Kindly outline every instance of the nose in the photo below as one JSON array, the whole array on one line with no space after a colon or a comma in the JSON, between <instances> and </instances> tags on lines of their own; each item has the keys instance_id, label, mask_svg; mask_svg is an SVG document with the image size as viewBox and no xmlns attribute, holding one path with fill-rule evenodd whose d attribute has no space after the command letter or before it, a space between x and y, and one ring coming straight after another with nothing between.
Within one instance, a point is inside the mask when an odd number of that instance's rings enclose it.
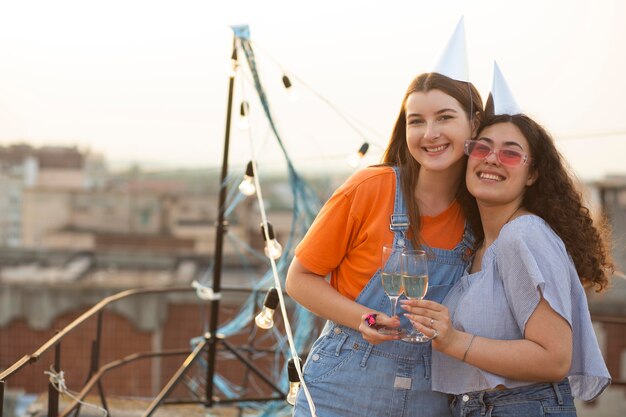
<instances>
[{"instance_id":1,"label":"nose","mask_svg":"<svg viewBox=\"0 0 626 417\"><path fill-rule=\"evenodd\" d=\"M424 132L424 139L427 139L432 140L437 139L440 135L439 131L434 123L426 123L426 128Z\"/></svg>"},{"instance_id":2,"label":"nose","mask_svg":"<svg viewBox=\"0 0 626 417\"><path fill-rule=\"evenodd\" d=\"M495 151L496 150L491 150L489 154L484 158L485 162L486 162L493 165L500 165L500 162Z\"/></svg>"}]
</instances>

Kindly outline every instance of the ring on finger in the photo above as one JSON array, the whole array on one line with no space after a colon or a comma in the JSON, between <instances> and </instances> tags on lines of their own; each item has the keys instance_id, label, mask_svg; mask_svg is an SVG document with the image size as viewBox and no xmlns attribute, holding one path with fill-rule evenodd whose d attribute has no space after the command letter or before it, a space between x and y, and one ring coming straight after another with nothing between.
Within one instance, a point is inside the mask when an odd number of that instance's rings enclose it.
<instances>
[{"instance_id":1,"label":"ring on finger","mask_svg":"<svg viewBox=\"0 0 626 417\"><path fill-rule=\"evenodd\" d=\"M431 340L433 340L437 338L438 336L438 331L435 329L433 329L434 333L432 337L431 336Z\"/></svg>"},{"instance_id":2,"label":"ring on finger","mask_svg":"<svg viewBox=\"0 0 626 417\"><path fill-rule=\"evenodd\" d=\"M434 324L435 320L431 318L430 321L430 327L432 328Z\"/></svg>"}]
</instances>

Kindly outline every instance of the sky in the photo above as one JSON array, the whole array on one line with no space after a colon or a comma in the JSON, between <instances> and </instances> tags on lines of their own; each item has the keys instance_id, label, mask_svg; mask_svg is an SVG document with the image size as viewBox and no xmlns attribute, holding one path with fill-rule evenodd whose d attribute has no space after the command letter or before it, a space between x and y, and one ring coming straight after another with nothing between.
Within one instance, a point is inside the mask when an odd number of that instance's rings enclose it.
<instances>
[{"instance_id":1,"label":"sky","mask_svg":"<svg viewBox=\"0 0 626 417\"><path fill-rule=\"evenodd\" d=\"M485 99L490 88L493 60L497 60L520 106L552 132L562 153L582 180L596 180L612 174L626 175L626 106L624 102L626 87L626 2L618 0L434 1L351 1L162 1L116 0L100 1L24 1L0 3L0 144L27 142L37 145L68 145L103 154L112 165L137 162L153 167L219 167L222 161L232 36L230 25L249 24L260 75L286 151L297 169L319 171L347 167L346 156L356 151L364 140L372 144L363 164L377 163L384 149L408 84L414 76L430 69L460 19L464 15L472 80ZM283 169L285 160L267 124L254 91L246 64L237 71L229 161L232 169L241 169L253 157L261 168ZM250 103L251 130L238 129L238 106L243 99ZM290 76L299 100L291 102L280 81L284 73Z\"/></svg>"}]
</instances>

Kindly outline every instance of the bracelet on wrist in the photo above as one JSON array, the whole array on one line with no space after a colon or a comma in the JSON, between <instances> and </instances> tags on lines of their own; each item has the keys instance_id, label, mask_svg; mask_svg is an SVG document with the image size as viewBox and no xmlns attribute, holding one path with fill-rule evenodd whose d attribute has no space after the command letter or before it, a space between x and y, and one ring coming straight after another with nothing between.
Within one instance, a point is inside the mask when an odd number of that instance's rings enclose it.
<instances>
[{"instance_id":1,"label":"bracelet on wrist","mask_svg":"<svg viewBox=\"0 0 626 417\"><path fill-rule=\"evenodd\" d=\"M471 347L474 340L475 336L476 335L472 334L469 342L466 348L462 358L462 362L465 362L469 351Z\"/></svg>"}]
</instances>

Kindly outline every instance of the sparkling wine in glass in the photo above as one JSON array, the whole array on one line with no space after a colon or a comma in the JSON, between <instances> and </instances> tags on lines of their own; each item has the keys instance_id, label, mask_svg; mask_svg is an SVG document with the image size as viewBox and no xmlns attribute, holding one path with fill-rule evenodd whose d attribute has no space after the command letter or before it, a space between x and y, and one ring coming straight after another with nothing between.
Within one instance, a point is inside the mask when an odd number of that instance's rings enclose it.
<instances>
[{"instance_id":1,"label":"sparkling wine in glass","mask_svg":"<svg viewBox=\"0 0 626 417\"><path fill-rule=\"evenodd\" d=\"M407 298L412 299L421 299L426 295L428 287L428 274L427 257L425 252L421 250L414 250L410 251L406 251L401 254L401 276L403 291ZM431 339L419 331L417 331L411 324L403 336L402 340L416 343L429 341Z\"/></svg>"},{"instance_id":2,"label":"sparkling wine in glass","mask_svg":"<svg viewBox=\"0 0 626 417\"><path fill-rule=\"evenodd\" d=\"M391 317L396 316L396 310L397 302L403 291L401 273L401 260L402 248L395 247L392 245L383 245L381 263L381 278L383 289L391 301L392 311ZM382 334L393 335L397 335L402 333L402 329L395 327L385 327L379 328L378 332Z\"/></svg>"}]
</instances>

